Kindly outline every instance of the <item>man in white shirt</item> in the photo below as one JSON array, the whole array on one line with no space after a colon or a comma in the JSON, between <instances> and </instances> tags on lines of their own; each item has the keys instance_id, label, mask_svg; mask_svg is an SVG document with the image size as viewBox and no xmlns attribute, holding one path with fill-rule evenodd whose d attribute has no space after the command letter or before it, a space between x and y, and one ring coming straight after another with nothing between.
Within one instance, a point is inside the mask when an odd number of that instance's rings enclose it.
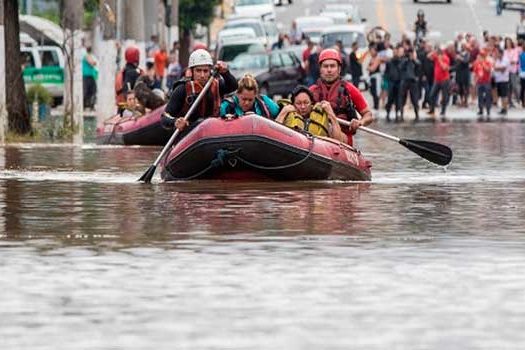
<instances>
[{"instance_id":1,"label":"man in white shirt","mask_svg":"<svg viewBox=\"0 0 525 350\"><path fill-rule=\"evenodd\" d=\"M510 78L510 63L507 58L503 56L503 50L497 46L496 51L496 57L493 76L496 84L497 94L501 100L501 104L502 108L499 113L501 115L507 115L508 105L509 86Z\"/></svg>"}]
</instances>

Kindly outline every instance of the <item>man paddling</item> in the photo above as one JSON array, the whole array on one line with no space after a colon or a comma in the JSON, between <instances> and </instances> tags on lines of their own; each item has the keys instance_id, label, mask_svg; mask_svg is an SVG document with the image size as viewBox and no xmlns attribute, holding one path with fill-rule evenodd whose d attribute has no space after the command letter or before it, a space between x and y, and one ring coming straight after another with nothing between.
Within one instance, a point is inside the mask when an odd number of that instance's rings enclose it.
<instances>
[{"instance_id":1,"label":"man paddling","mask_svg":"<svg viewBox=\"0 0 525 350\"><path fill-rule=\"evenodd\" d=\"M165 112L162 117L162 124L165 128L170 129L176 128L182 132L183 130L187 133L192 128L198 124L197 122L208 117L218 117L219 113L221 100L223 96L236 90L238 85L236 79L229 71L226 64L221 61L217 61L216 68L222 79L214 78L210 87L201 101L193 113L186 121L183 116L188 112L190 107L200 93L212 75L213 61L211 55L205 49L197 49L190 55L188 68L191 70L192 79L186 81L175 88L166 107ZM190 125L190 129L185 128Z\"/></svg>"},{"instance_id":2,"label":"man paddling","mask_svg":"<svg viewBox=\"0 0 525 350\"><path fill-rule=\"evenodd\" d=\"M372 123L374 119L371 111L364 97L358 89L352 84L341 79L340 77L342 61L340 53L334 49L325 49L319 54L320 74L320 79L309 88L313 93L315 102L320 102L324 100L329 101L338 119L339 118L350 121L350 126L343 127L343 131L346 135L348 140L348 144L352 145L353 141L353 136L360 126L366 126Z\"/></svg>"}]
</instances>

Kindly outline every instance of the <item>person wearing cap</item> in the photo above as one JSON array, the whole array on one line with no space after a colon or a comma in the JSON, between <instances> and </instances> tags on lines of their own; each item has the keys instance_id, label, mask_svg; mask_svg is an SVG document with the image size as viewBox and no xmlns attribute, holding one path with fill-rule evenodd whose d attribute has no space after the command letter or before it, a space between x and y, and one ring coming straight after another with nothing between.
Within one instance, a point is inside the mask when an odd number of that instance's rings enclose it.
<instances>
[{"instance_id":1,"label":"person wearing cap","mask_svg":"<svg viewBox=\"0 0 525 350\"><path fill-rule=\"evenodd\" d=\"M342 62L340 53L334 49L325 49L319 54L320 73L320 77L315 84L309 87L314 97L314 102L328 101L332 108L336 117L342 119L350 121L350 126L341 128L347 137L346 143L352 145L353 141L353 136L360 126L366 126L372 123L374 119L371 111L364 97L356 86L350 83L341 79L340 75L341 71Z\"/></svg>"},{"instance_id":2,"label":"person wearing cap","mask_svg":"<svg viewBox=\"0 0 525 350\"><path fill-rule=\"evenodd\" d=\"M203 49L198 49L190 54L188 68L191 70L192 78L184 81L184 83L175 87L164 112L161 121L163 126L168 129L178 128L181 131L190 132L186 127L190 126L190 129L198 124L197 122L208 117L218 117L220 108L221 99L227 94L236 91L238 84L234 76L230 73L226 64L219 60L215 66L215 68L223 79L214 78L210 87L197 107L187 120L183 118L204 87L212 75L213 61L209 52Z\"/></svg>"},{"instance_id":3,"label":"person wearing cap","mask_svg":"<svg viewBox=\"0 0 525 350\"><path fill-rule=\"evenodd\" d=\"M133 90L136 82L139 77L143 74L143 71L138 67L140 59L140 52L138 48L134 46L131 46L125 49L125 56L126 64L124 68L118 73L116 78L115 87L116 99L117 103L126 103L126 96L128 92Z\"/></svg>"}]
</instances>

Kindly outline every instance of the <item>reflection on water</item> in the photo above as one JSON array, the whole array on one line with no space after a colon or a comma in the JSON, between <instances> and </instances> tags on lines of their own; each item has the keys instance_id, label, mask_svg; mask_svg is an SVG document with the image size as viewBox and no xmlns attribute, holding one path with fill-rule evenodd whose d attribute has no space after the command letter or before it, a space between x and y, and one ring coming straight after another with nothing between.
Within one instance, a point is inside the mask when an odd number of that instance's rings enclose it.
<instances>
[{"instance_id":1,"label":"reflection on water","mask_svg":"<svg viewBox=\"0 0 525 350\"><path fill-rule=\"evenodd\" d=\"M157 156L160 148L136 147L17 145L0 149L0 286L4 294L0 301L0 348L5 349L187 349L346 349L350 346L380 350L395 344L404 349L482 349L523 348L525 340L521 327L525 320L524 274L525 262L525 130L521 124L423 124L415 126L383 126L386 132L412 139L430 139L451 145L455 153L452 165L445 172L392 142L361 134L359 144L373 164L372 183L316 182L280 183L242 183L206 181L145 185L135 181Z\"/></svg>"}]
</instances>

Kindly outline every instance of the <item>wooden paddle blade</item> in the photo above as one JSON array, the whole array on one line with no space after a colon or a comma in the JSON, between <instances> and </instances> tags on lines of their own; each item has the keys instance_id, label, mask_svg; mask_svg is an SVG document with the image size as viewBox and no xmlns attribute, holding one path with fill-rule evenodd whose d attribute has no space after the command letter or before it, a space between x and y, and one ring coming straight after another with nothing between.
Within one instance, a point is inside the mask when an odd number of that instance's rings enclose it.
<instances>
[{"instance_id":1,"label":"wooden paddle blade","mask_svg":"<svg viewBox=\"0 0 525 350\"><path fill-rule=\"evenodd\" d=\"M400 139L399 142L402 145L415 153L431 162L441 166L446 166L451 162L453 155L452 151L449 147L442 144L437 143L428 141L414 140Z\"/></svg>"},{"instance_id":2,"label":"wooden paddle blade","mask_svg":"<svg viewBox=\"0 0 525 350\"><path fill-rule=\"evenodd\" d=\"M156 170L156 166L154 165L153 165L148 168L148 169L139 179L138 181L140 182L147 183L151 183L151 181L153 177Z\"/></svg>"}]
</instances>

